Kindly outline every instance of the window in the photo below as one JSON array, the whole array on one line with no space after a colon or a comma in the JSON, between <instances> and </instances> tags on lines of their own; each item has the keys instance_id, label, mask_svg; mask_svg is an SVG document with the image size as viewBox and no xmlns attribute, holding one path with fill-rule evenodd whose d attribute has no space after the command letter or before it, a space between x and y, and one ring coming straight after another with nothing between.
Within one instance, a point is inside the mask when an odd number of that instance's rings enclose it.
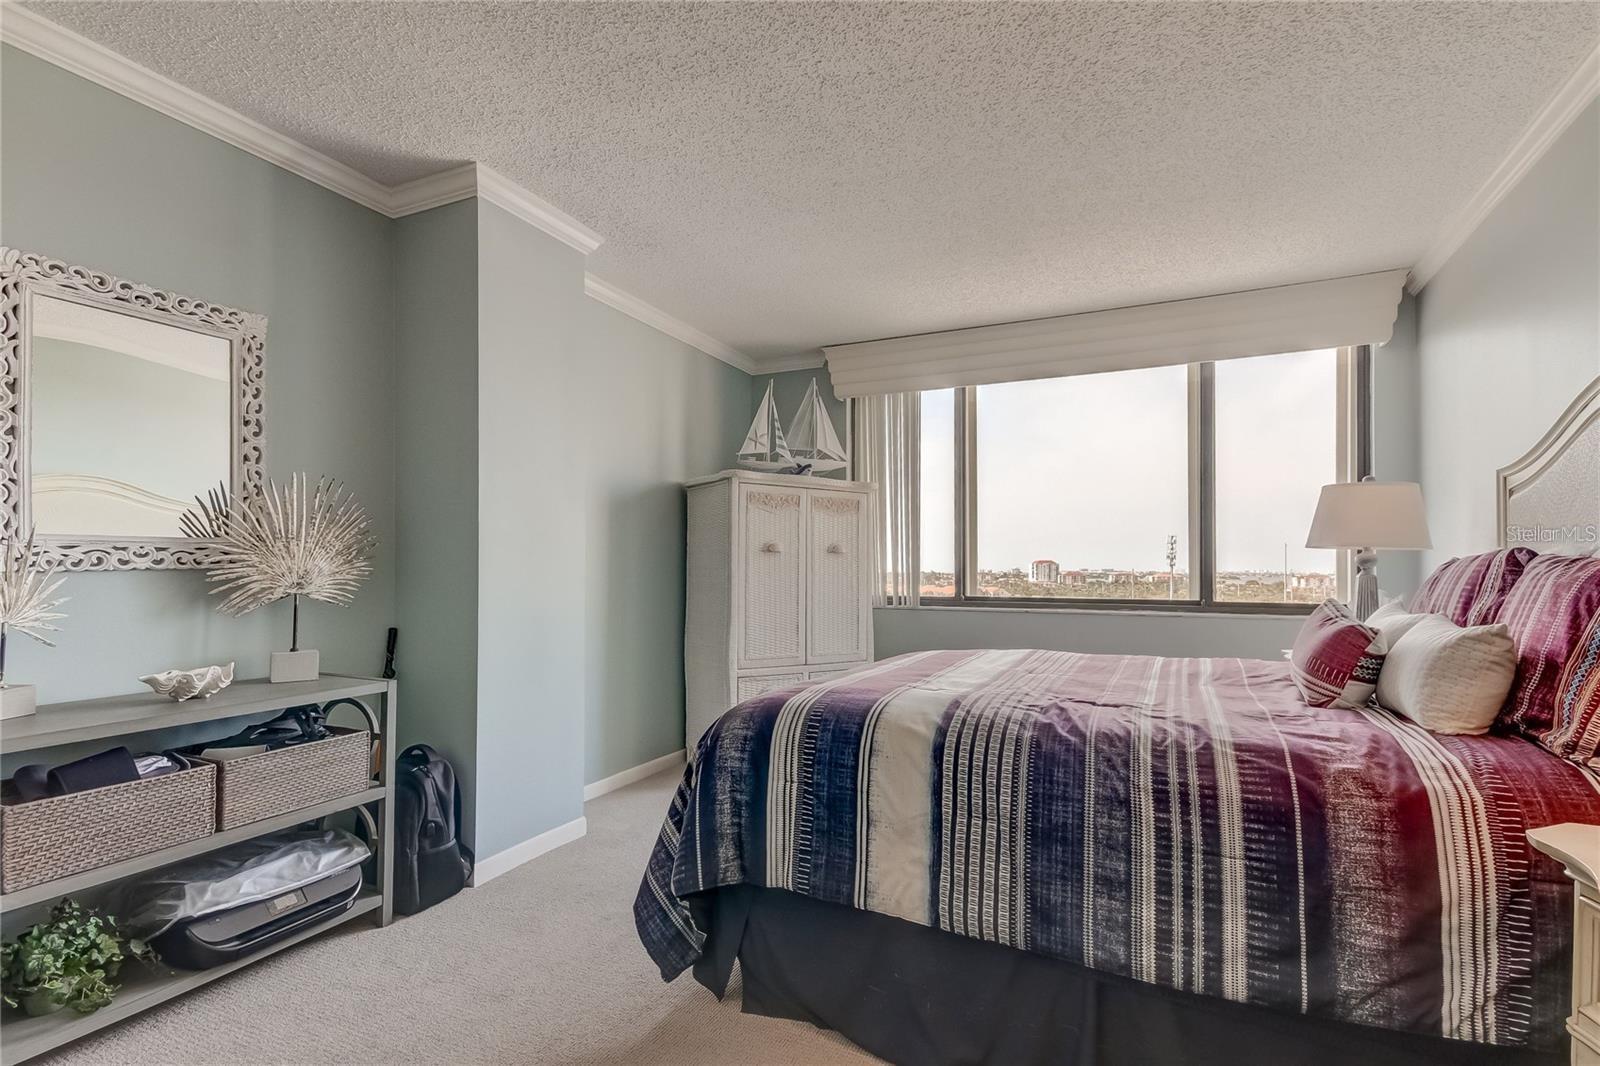
<instances>
[{"instance_id":1,"label":"window","mask_svg":"<svg viewBox=\"0 0 1600 1066\"><path fill-rule=\"evenodd\" d=\"M1342 590L1340 553L1303 548L1320 487L1355 472L1352 444L1364 431L1365 415L1353 384L1366 369L1366 349L1330 350L943 390L921 396L921 596L929 604L1162 605L1233 610L1300 610Z\"/></svg>"},{"instance_id":2,"label":"window","mask_svg":"<svg viewBox=\"0 0 1600 1066\"><path fill-rule=\"evenodd\" d=\"M1234 360L1215 363L1216 511L1216 601L1317 603L1337 593L1337 552L1303 547L1322 485L1339 479L1338 386L1338 352L1328 350Z\"/></svg>"},{"instance_id":3,"label":"window","mask_svg":"<svg viewBox=\"0 0 1600 1066\"><path fill-rule=\"evenodd\" d=\"M1188 597L1188 370L1183 366L983 386L975 388L975 509L976 581L969 584L969 595L980 597L1179 599Z\"/></svg>"}]
</instances>

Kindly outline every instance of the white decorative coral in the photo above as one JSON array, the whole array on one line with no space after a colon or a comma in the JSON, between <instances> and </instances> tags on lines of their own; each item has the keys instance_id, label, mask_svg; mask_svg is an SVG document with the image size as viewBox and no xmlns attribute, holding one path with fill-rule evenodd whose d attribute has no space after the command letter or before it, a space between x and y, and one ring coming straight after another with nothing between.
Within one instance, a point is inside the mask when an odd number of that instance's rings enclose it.
<instances>
[{"instance_id":1,"label":"white decorative coral","mask_svg":"<svg viewBox=\"0 0 1600 1066\"><path fill-rule=\"evenodd\" d=\"M262 493L245 498L235 498L219 487L182 516L181 527L186 536L212 541L213 551L207 579L218 586L212 592L225 597L218 609L238 616L287 597L295 599L293 650L298 648L298 602L300 596L340 606L348 605L371 570L370 557L375 543L365 511L340 483L320 477L312 488L306 475L296 473L286 487L269 480Z\"/></svg>"},{"instance_id":2,"label":"white decorative coral","mask_svg":"<svg viewBox=\"0 0 1600 1066\"><path fill-rule=\"evenodd\" d=\"M54 643L44 633L60 631L54 622L66 616L54 610L65 602L65 598L51 598L64 581L65 577L52 580L56 567L55 560L39 566L34 546L34 534L31 528L26 541L8 539L0 544L0 610L0 687L4 687L4 666L6 638L10 631L21 632L46 646L53 647Z\"/></svg>"}]
</instances>

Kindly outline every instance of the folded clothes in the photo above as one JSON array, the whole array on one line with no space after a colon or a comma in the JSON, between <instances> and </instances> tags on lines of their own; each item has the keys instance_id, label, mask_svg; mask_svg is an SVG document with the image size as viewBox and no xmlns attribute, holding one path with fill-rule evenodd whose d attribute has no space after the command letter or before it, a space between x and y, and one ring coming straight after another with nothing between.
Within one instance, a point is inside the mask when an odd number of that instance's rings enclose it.
<instances>
[{"instance_id":1,"label":"folded clothes","mask_svg":"<svg viewBox=\"0 0 1600 1066\"><path fill-rule=\"evenodd\" d=\"M141 778L151 777L174 772L184 767L173 757L163 754L148 754L135 757L136 767Z\"/></svg>"},{"instance_id":2,"label":"folded clothes","mask_svg":"<svg viewBox=\"0 0 1600 1066\"><path fill-rule=\"evenodd\" d=\"M139 776L132 754L126 747L117 747L56 767L48 772L47 779L50 794L56 796L137 780Z\"/></svg>"},{"instance_id":3,"label":"folded clothes","mask_svg":"<svg viewBox=\"0 0 1600 1066\"><path fill-rule=\"evenodd\" d=\"M117 747L51 768L38 764L30 764L18 768L13 775L12 784L19 802L60 796L173 772L186 767L182 758L174 753L155 753L134 757L126 747Z\"/></svg>"}]
</instances>

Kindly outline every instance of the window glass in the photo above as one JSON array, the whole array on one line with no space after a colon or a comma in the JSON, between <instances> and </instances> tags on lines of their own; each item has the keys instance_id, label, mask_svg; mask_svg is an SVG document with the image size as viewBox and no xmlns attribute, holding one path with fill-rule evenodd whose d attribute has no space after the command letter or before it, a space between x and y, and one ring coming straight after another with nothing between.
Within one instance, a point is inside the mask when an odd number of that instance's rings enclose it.
<instances>
[{"instance_id":1,"label":"window glass","mask_svg":"<svg viewBox=\"0 0 1600 1066\"><path fill-rule=\"evenodd\" d=\"M1219 361L1215 366L1216 506L1216 600L1230 602L1317 602L1338 594L1336 552L1304 547L1321 486L1337 479L1338 351L1328 349L1282 355Z\"/></svg>"},{"instance_id":2,"label":"window glass","mask_svg":"<svg viewBox=\"0 0 1600 1066\"><path fill-rule=\"evenodd\" d=\"M976 388L976 543L978 572L971 591L974 596L1160 600L1189 598L1188 369L1173 367L981 386Z\"/></svg>"},{"instance_id":3,"label":"window glass","mask_svg":"<svg viewBox=\"0 0 1600 1066\"><path fill-rule=\"evenodd\" d=\"M955 441L954 434L955 389L945 389L921 393L920 496L920 536L921 596L925 598L947 598L955 595Z\"/></svg>"}]
</instances>

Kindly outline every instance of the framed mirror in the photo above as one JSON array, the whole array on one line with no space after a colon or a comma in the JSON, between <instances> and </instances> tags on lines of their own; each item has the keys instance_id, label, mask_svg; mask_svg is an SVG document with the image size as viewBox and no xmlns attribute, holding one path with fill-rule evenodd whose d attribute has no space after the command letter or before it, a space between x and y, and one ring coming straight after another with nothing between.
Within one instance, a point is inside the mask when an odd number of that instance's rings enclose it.
<instances>
[{"instance_id":1,"label":"framed mirror","mask_svg":"<svg viewBox=\"0 0 1600 1066\"><path fill-rule=\"evenodd\" d=\"M196 499L222 483L236 496L258 490L261 482L264 318L9 248L0 248L0 530L9 536L36 530L37 543L67 570L186 568L204 563L204 546L182 537L178 518Z\"/></svg>"}]
</instances>

